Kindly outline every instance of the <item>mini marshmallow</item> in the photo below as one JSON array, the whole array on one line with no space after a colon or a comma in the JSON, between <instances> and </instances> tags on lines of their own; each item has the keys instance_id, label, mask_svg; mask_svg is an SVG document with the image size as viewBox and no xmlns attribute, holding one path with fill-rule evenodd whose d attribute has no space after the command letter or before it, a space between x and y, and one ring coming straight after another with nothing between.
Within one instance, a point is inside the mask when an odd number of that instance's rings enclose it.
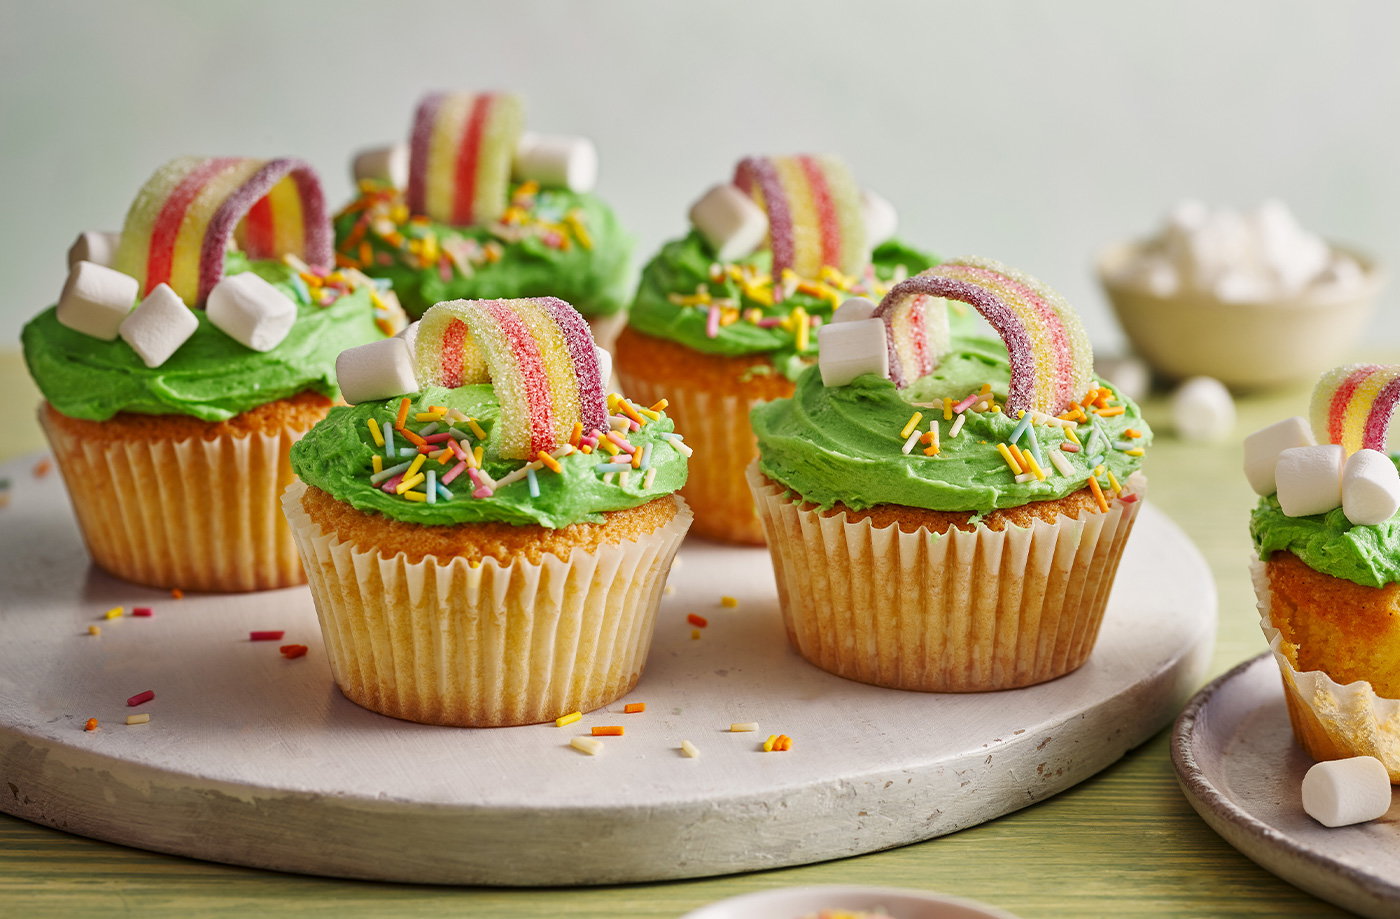
<instances>
[{"instance_id":1,"label":"mini marshmallow","mask_svg":"<svg viewBox=\"0 0 1400 919\"><path fill-rule=\"evenodd\" d=\"M767 215L749 196L732 184L715 185L693 204L689 212L689 219L714 250L719 261L728 262L751 254L763 244L769 229Z\"/></svg>"},{"instance_id":2,"label":"mini marshmallow","mask_svg":"<svg viewBox=\"0 0 1400 919\"><path fill-rule=\"evenodd\" d=\"M527 133L521 136L514 155L513 172L516 179L522 181L533 180L546 187L564 187L575 192L589 192L596 186L599 164L596 148L592 141L582 137Z\"/></svg>"},{"instance_id":3,"label":"mini marshmallow","mask_svg":"<svg viewBox=\"0 0 1400 919\"><path fill-rule=\"evenodd\" d=\"M1124 356L1116 358L1095 358L1096 375L1110 383L1118 393L1134 401L1139 401L1148 393L1150 386L1150 375L1146 365L1137 358Z\"/></svg>"},{"instance_id":4,"label":"mini marshmallow","mask_svg":"<svg viewBox=\"0 0 1400 919\"><path fill-rule=\"evenodd\" d=\"M59 323L78 332L111 342L117 338L122 321L130 311L139 294L140 285L136 278L91 261L79 261L73 266L59 299L56 310L56 318Z\"/></svg>"},{"instance_id":5,"label":"mini marshmallow","mask_svg":"<svg viewBox=\"0 0 1400 919\"><path fill-rule=\"evenodd\" d=\"M85 231L79 235L67 252L67 261L70 272L79 261L86 261L108 267L112 265L121 234L101 231Z\"/></svg>"},{"instance_id":6,"label":"mini marshmallow","mask_svg":"<svg viewBox=\"0 0 1400 919\"><path fill-rule=\"evenodd\" d=\"M287 336L296 320L297 310L295 304L283 293L263 278L250 271L225 277L211 290L206 305L206 313L211 323L237 341L255 351L266 352L277 346Z\"/></svg>"},{"instance_id":7,"label":"mini marshmallow","mask_svg":"<svg viewBox=\"0 0 1400 919\"><path fill-rule=\"evenodd\" d=\"M876 308L876 304L865 298L854 297L846 300L834 311L831 322L853 322L866 320L871 318Z\"/></svg>"},{"instance_id":8,"label":"mini marshmallow","mask_svg":"<svg viewBox=\"0 0 1400 919\"><path fill-rule=\"evenodd\" d=\"M137 307L124 318L118 332L149 368L161 367L198 329L198 320L179 295L166 284L162 283L155 287Z\"/></svg>"},{"instance_id":9,"label":"mini marshmallow","mask_svg":"<svg viewBox=\"0 0 1400 919\"><path fill-rule=\"evenodd\" d=\"M1324 444L1285 449L1279 455L1275 472L1278 500L1284 515L1295 517L1326 513L1342 505L1342 476L1346 460L1345 451L1340 445Z\"/></svg>"},{"instance_id":10,"label":"mini marshmallow","mask_svg":"<svg viewBox=\"0 0 1400 919\"><path fill-rule=\"evenodd\" d=\"M1386 453L1362 448L1348 457L1342 475L1342 507L1347 518L1353 525L1375 525L1389 520L1400 508L1400 474Z\"/></svg>"},{"instance_id":11,"label":"mini marshmallow","mask_svg":"<svg viewBox=\"0 0 1400 919\"><path fill-rule=\"evenodd\" d=\"M823 324L818 333L820 371L824 385L828 387L846 385L862 374L873 373L885 377L888 373L889 363L885 324L880 318L870 318L865 320Z\"/></svg>"},{"instance_id":12,"label":"mini marshmallow","mask_svg":"<svg viewBox=\"0 0 1400 919\"><path fill-rule=\"evenodd\" d=\"M872 249L894 237L898 224L898 216L894 205L882 196L867 189L862 189L860 200L861 211L865 225L867 246Z\"/></svg>"},{"instance_id":13,"label":"mini marshmallow","mask_svg":"<svg viewBox=\"0 0 1400 919\"><path fill-rule=\"evenodd\" d=\"M403 143L390 146L364 149L355 155L351 164L354 181L369 180L386 182L399 189L407 188L409 177L409 147Z\"/></svg>"},{"instance_id":14,"label":"mini marshmallow","mask_svg":"<svg viewBox=\"0 0 1400 919\"><path fill-rule=\"evenodd\" d=\"M1177 432L1183 439L1191 441L1219 441L1229 436L1234 427L1236 414L1233 400L1225 386L1214 378L1201 376L1188 379L1172 395L1172 415Z\"/></svg>"},{"instance_id":15,"label":"mini marshmallow","mask_svg":"<svg viewBox=\"0 0 1400 919\"><path fill-rule=\"evenodd\" d=\"M387 399L418 391L420 387L414 371L412 354L402 338L387 338L342 351L336 359L337 384L345 401L350 404Z\"/></svg>"},{"instance_id":16,"label":"mini marshmallow","mask_svg":"<svg viewBox=\"0 0 1400 919\"><path fill-rule=\"evenodd\" d=\"M595 353L599 368L600 378L605 388L610 388L610 384L612 372L612 356L608 350L594 344Z\"/></svg>"},{"instance_id":17,"label":"mini marshmallow","mask_svg":"<svg viewBox=\"0 0 1400 919\"><path fill-rule=\"evenodd\" d=\"M1392 788L1386 767L1379 759L1369 756L1359 756L1351 758L1320 762L1309 769L1300 785L1303 810L1326 827L1339 827L1378 819L1389 811L1392 801Z\"/></svg>"},{"instance_id":18,"label":"mini marshmallow","mask_svg":"<svg viewBox=\"0 0 1400 919\"><path fill-rule=\"evenodd\" d=\"M1315 445L1316 441L1308 420L1300 416L1294 416L1264 428L1246 437L1243 443L1244 455L1244 472L1251 487L1259 495L1266 496L1276 491L1275 469L1280 453L1288 448Z\"/></svg>"}]
</instances>

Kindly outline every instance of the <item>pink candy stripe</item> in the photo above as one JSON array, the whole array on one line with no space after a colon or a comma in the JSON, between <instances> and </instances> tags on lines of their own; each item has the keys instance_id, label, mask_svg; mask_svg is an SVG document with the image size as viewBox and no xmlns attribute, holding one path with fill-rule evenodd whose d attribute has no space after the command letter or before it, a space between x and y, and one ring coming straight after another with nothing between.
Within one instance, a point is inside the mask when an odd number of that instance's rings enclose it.
<instances>
[{"instance_id":1,"label":"pink candy stripe","mask_svg":"<svg viewBox=\"0 0 1400 919\"><path fill-rule=\"evenodd\" d=\"M482 305L496 321L506 338L522 378L522 396L526 404L512 408L528 412L529 438L529 453L532 457L540 450L547 451L555 447L553 429L554 408L553 402L557 395L551 391L548 377L538 345L521 319L514 311L499 302L487 302Z\"/></svg>"},{"instance_id":2,"label":"pink candy stripe","mask_svg":"<svg viewBox=\"0 0 1400 919\"><path fill-rule=\"evenodd\" d=\"M448 388L456 388L463 385L463 347L469 331L465 322L454 317L448 323L443 332L440 354L441 358L442 385Z\"/></svg>"},{"instance_id":3,"label":"pink candy stripe","mask_svg":"<svg viewBox=\"0 0 1400 919\"><path fill-rule=\"evenodd\" d=\"M779 175L771 159L767 157L749 157L740 161L736 168L734 184L750 195L756 187L763 198L764 207L769 219L769 234L772 253L772 272L775 283L774 288L778 290L782 270L793 266L795 257L792 220L789 204Z\"/></svg>"},{"instance_id":4,"label":"pink candy stripe","mask_svg":"<svg viewBox=\"0 0 1400 919\"><path fill-rule=\"evenodd\" d=\"M534 300L560 328L565 339L575 371L580 405L580 422L584 430L606 428L606 381L602 380L591 330L586 321L572 306L555 297L541 297Z\"/></svg>"},{"instance_id":5,"label":"pink candy stripe","mask_svg":"<svg viewBox=\"0 0 1400 919\"><path fill-rule=\"evenodd\" d=\"M190 205L209 181L239 161L235 158L212 158L199 163L177 183L175 188L168 194L153 222L147 250L143 296L160 284L169 281L173 262L174 248L183 219Z\"/></svg>"},{"instance_id":6,"label":"pink candy stripe","mask_svg":"<svg viewBox=\"0 0 1400 919\"><path fill-rule=\"evenodd\" d=\"M429 151L439 109L445 97L445 93L432 93L423 98L415 112L410 139L410 163L408 188L406 194L406 203L412 214L423 214L426 209L427 177Z\"/></svg>"},{"instance_id":7,"label":"pink candy stripe","mask_svg":"<svg viewBox=\"0 0 1400 919\"><path fill-rule=\"evenodd\" d=\"M1400 399L1400 378L1390 380L1384 385L1373 401L1366 419L1361 448L1385 452L1387 447L1388 429L1397 403Z\"/></svg>"},{"instance_id":8,"label":"pink candy stripe","mask_svg":"<svg viewBox=\"0 0 1400 919\"><path fill-rule=\"evenodd\" d=\"M822 166L813 156L801 155L796 158L807 178L818 215L821 235L823 264L838 267L842 266L844 262L842 256L843 242L841 229L831 195L825 172Z\"/></svg>"},{"instance_id":9,"label":"pink candy stripe","mask_svg":"<svg viewBox=\"0 0 1400 919\"><path fill-rule=\"evenodd\" d=\"M458 225L471 225L476 223L475 206L478 181L477 173L486 122L490 116L495 97L491 94L479 94L473 98L472 106L458 145L455 166L455 194L453 204L453 222Z\"/></svg>"}]
</instances>

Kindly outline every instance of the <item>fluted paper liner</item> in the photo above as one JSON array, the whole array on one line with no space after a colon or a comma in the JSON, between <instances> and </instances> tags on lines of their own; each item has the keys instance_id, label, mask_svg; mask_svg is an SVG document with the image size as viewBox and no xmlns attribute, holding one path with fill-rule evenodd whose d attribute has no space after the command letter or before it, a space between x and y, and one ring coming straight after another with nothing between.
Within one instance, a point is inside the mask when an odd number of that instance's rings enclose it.
<instances>
[{"instance_id":1,"label":"fluted paper liner","mask_svg":"<svg viewBox=\"0 0 1400 919\"><path fill-rule=\"evenodd\" d=\"M498 726L540 723L574 711L588 712L616 700L634 687L642 671L667 573L692 517L682 500L672 521L642 539L606 544L592 551L575 547L566 559L548 554L539 564L520 559L504 564L489 558L474 567L465 558L409 560L403 552L387 558L378 551L365 551L322 531L301 506L306 485L294 481L283 497L283 505L305 565L334 679L347 698L372 711L412 721L455 726Z\"/></svg>"},{"instance_id":2,"label":"fluted paper liner","mask_svg":"<svg viewBox=\"0 0 1400 919\"><path fill-rule=\"evenodd\" d=\"M986 691L1026 686L1057 678L1081 666L1093 650L1122 551L1142 501L1114 501L1107 513L1089 513L995 532L984 527L940 535L924 527L908 533L893 525L877 526L868 518L851 521L845 513L823 515L818 509L805 509L786 489L763 477L754 463L747 472L766 532L788 637L797 652L817 667L853 680L900 689L947 692ZM1146 480L1134 475L1127 490L1140 498Z\"/></svg>"},{"instance_id":3,"label":"fluted paper liner","mask_svg":"<svg viewBox=\"0 0 1400 919\"><path fill-rule=\"evenodd\" d=\"M658 385L627 372L625 365L617 370L622 392L641 404L652 404L664 398L669 402L666 410L687 445L695 450L695 458L689 465L687 483L679 492L690 504L695 517L693 530L696 534L721 541L762 545L765 538L745 476L745 468L758 457L757 442L749 421L750 408L765 401L731 393L718 394L687 387L677 380Z\"/></svg>"},{"instance_id":4,"label":"fluted paper liner","mask_svg":"<svg viewBox=\"0 0 1400 919\"><path fill-rule=\"evenodd\" d=\"M72 503L84 540L95 563L117 577L146 586L220 592L265 590L302 584L305 580L295 546L277 502L293 476L287 453L305 431L288 427L274 434L225 435L214 439L147 438L94 443L45 422L42 406L39 414Z\"/></svg>"},{"instance_id":5,"label":"fluted paper liner","mask_svg":"<svg viewBox=\"0 0 1400 919\"><path fill-rule=\"evenodd\" d=\"M1362 680L1340 685L1323 671L1298 671L1288 653L1289 643L1271 621L1271 595L1265 563L1255 558L1251 563L1251 576L1255 587L1261 627L1281 673L1285 698L1295 737L1315 760L1324 761L1364 755L1376 757L1385 765L1393 784L1400 784L1400 700L1379 697L1369 682Z\"/></svg>"}]
</instances>

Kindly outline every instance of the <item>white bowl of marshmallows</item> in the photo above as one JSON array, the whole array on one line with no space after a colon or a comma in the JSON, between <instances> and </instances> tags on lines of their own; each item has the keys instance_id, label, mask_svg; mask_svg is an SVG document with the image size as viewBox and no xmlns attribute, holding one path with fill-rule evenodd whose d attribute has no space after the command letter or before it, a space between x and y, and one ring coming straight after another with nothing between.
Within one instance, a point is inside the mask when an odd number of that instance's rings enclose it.
<instances>
[{"instance_id":1,"label":"white bowl of marshmallows","mask_svg":"<svg viewBox=\"0 0 1400 919\"><path fill-rule=\"evenodd\" d=\"M1197 201L1185 201L1171 211L1161 232L1151 239L1112 245L1098 254L1098 274L1132 347L1160 374L1173 379L1210 375L1234 389L1261 388L1312 379L1341 361L1364 328L1385 274L1370 258L1354 250L1331 244L1302 228L1284 203L1270 200L1248 212L1209 208Z\"/></svg>"}]
</instances>

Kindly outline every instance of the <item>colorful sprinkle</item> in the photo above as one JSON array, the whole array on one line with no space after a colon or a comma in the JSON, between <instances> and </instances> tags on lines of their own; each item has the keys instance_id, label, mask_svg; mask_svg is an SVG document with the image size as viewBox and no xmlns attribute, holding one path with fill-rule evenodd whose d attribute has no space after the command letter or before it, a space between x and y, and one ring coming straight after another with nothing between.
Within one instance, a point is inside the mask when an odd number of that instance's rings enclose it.
<instances>
[{"instance_id":1,"label":"colorful sprinkle","mask_svg":"<svg viewBox=\"0 0 1400 919\"><path fill-rule=\"evenodd\" d=\"M249 642L272 641L277 641L282 639L286 633L282 630L268 630L266 631L250 631L249 636Z\"/></svg>"},{"instance_id":2,"label":"colorful sprinkle","mask_svg":"<svg viewBox=\"0 0 1400 919\"><path fill-rule=\"evenodd\" d=\"M128 698L125 703L130 707L138 706L155 698L155 694L153 690L146 690Z\"/></svg>"},{"instance_id":3,"label":"colorful sprinkle","mask_svg":"<svg viewBox=\"0 0 1400 919\"><path fill-rule=\"evenodd\" d=\"M279 652L284 658L291 659L295 659L305 656L309 650L308 646L301 644L287 644L279 647Z\"/></svg>"},{"instance_id":4,"label":"colorful sprinkle","mask_svg":"<svg viewBox=\"0 0 1400 919\"><path fill-rule=\"evenodd\" d=\"M150 714L145 713L135 714L126 716L125 723L127 726L134 725L146 724L150 722L151 718Z\"/></svg>"},{"instance_id":5,"label":"colorful sprinkle","mask_svg":"<svg viewBox=\"0 0 1400 919\"><path fill-rule=\"evenodd\" d=\"M576 711L556 718L555 723L555 727L564 727L579 721L582 717L582 712Z\"/></svg>"}]
</instances>

